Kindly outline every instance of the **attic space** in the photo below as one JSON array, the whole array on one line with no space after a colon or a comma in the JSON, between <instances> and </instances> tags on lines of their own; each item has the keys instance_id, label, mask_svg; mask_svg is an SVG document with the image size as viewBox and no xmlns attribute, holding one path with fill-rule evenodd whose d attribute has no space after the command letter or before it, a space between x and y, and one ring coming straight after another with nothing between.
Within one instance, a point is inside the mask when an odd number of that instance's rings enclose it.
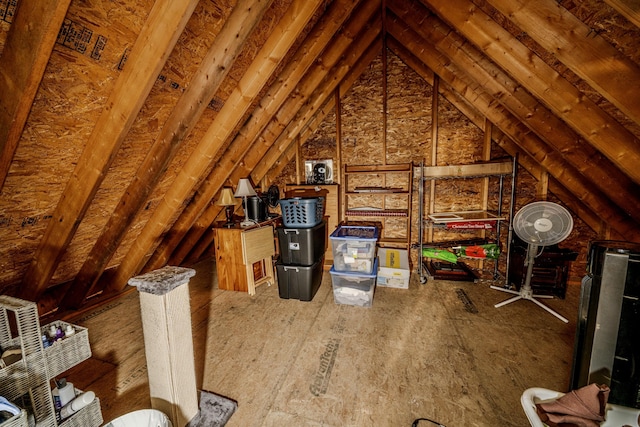
<instances>
[{"instance_id":1,"label":"attic space","mask_svg":"<svg viewBox=\"0 0 640 427\"><path fill-rule=\"evenodd\" d=\"M640 241L640 12L632 0L377 0L118 0L0 0L0 294L35 303L41 323L75 320L128 303L137 311L137 292L130 279L167 267L200 268L216 296L233 292L233 307L258 300L282 278L278 228L284 215L282 201L296 197L323 197L324 242L319 295L331 295L331 268L337 265L330 235L341 226L375 227L380 232L375 249L405 251L410 275L404 298L409 300L430 291L442 297L441 284L454 276L433 274L451 268L466 275L470 293L490 310L515 310L515 304L498 309L492 306L508 296L492 287L519 291L526 281L530 243L521 238L513 223L519 213L534 203L567 212L562 238L547 247L541 242L532 281L554 297L548 303L570 320L557 336L565 340L564 375L570 370L579 294L591 267L592 249L598 245L635 249ZM266 221L273 235L252 244L234 242L231 231L243 232L246 220ZM463 248L482 246L496 256L465 256ZM239 195L242 180L246 178L257 197ZM549 317L542 325L558 321L532 306L532 316ZM549 384L567 391L570 385L563 381Z\"/></svg>"}]
</instances>

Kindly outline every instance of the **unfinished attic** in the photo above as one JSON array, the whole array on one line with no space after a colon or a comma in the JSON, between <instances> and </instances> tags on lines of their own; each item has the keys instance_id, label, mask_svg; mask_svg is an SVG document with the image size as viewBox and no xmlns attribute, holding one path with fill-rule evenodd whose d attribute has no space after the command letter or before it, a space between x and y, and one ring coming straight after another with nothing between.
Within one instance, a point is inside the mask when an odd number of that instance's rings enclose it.
<instances>
[{"instance_id":1,"label":"unfinished attic","mask_svg":"<svg viewBox=\"0 0 640 427\"><path fill-rule=\"evenodd\" d=\"M193 328L193 350L187 333L183 358L194 364L194 387L225 397L237 404L227 425L409 425L422 417L446 425L527 425L519 396L532 386L565 392L596 381L611 387L611 404L640 409L640 373L628 368L639 359L637 323L640 271L640 8L636 0L380 0L226 0L86 1L0 0L0 294L5 317L17 309L8 302L24 301L39 329L56 322L75 326L91 349L75 366L49 367L38 384L47 403L58 376L95 393L94 416L78 425L96 426L136 410L154 407L169 416L174 426L187 424L193 414L193 392L184 388L167 400L160 392L176 384L157 383L158 362L143 327L150 308L135 281L161 271L189 272L187 302L172 313ZM617 361L603 377L581 375L593 357L583 335L595 313L584 317L585 293L594 292L610 270L617 289L606 350ZM300 260L286 258L286 228L310 229L306 245L320 243L309 276L292 276L283 268ZM332 233L350 228L375 229L369 262L344 258ZM349 267L370 281L364 304L339 301L336 291ZM388 253L407 255L399 288L379 283L378 268ZM284 206L298 196L317 219L289 226ZM13 393L22 405L32 387L11 387L12 378L2 367L0 395ZM6 321L0 348L15 347L19 316ZM45 409L35 412L36 425L73 425L82 421L58 421ZM51 349L36 345L45 367ZM559 237L550 243L540 237L549 231ZM524 300L495 306L514 295Z\"/></svg>"}]
</instances>

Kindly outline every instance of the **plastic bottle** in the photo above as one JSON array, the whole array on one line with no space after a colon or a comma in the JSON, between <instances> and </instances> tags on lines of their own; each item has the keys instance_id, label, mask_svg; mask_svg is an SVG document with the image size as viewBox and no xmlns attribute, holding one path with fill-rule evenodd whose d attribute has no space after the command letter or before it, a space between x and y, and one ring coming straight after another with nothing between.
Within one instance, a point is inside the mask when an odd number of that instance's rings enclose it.
<instances>
[{"instance_id":1,"label":"plastic bottle","mask_svg":"<svg viewBox=\"0 0 640 427\"><path fill-rule=\"evenodd\" d=\"M48 335L51 341L54 342L56 338L56 336L57 328L55 324L51 324L49 328Z\"/></svg>"},{"instance_id":2,"label":"plastic bottle","mask_svg":"<svg viewBox=\"0 0 640 427\"><path fill-rule=\"evenodd\" d=\"M59 410L76 398L75 389L72 383L67 382L65 378L61 378L60 380L55 379L56 387L52 390L52 394L54 402L54 406L56 410Z\"/></svg>"},{"instance_id":3,"label":"plastic bottle","mask_svg":"<svg viewBox=\"0 0 640 427\"><path fill-rule=\"evenodd\" d=\"M60 410L60 416L62 420L66 419L75 413L88 405L94 401L95 397L95 393L91 391L87 391L79 395Z\"/></svg>"},{"instance_id":4,"label":"plastic bottle","mask_svg":"<svg viewBox=\"0 0 640 427\"><path fill-rule=\"evenodd\" d=\"M58 326L56 330L56 334L55 337L56 341L61 340L65 337L65 334L62 328L63 327Z\"/></svg>"},{"instance_id":5,"label":"plastic bottle","mask_svg":"<svg viewBox=\"0 0 640 427\"><path fill-rule=\"evenodd\" d=\"M65 336L68 337L74 334L75 332L75 330L71 324L66 325Z\"/></svg>"}]
</instances>

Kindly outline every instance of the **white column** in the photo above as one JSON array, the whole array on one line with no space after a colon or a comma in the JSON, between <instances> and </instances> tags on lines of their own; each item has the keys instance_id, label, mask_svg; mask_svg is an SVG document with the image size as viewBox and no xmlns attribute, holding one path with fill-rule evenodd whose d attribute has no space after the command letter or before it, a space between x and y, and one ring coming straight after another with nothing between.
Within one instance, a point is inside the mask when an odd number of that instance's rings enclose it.
<instances>
[{"instance_id":1,"label":"white column","mask_svg":"<svg viewBox=\"0 0 640 427\"><path fill-rule=\"evenodd\" d=\"M167 266L130 279L128 284L137 287L140 293L141 312L152 408L163 412L169 417L174 427L184 427L198 414L198 394L196 384L188 283L190 278L195 275L195 270L187 268Z\"/></svg>"}]
</instances>

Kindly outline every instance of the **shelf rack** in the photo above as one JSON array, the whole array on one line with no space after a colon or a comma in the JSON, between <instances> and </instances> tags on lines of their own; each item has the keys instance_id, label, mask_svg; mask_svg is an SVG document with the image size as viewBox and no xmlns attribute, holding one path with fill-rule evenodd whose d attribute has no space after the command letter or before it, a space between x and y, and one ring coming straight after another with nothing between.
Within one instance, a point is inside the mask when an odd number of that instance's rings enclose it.
<instances>
[{"instance_id":1,"label":"shelf rack","mask_svg":"<svg viewBox=\"0 0 640 427\"><path fill-rule=\"evenodd\" d=\"M411 214L413 183L413 171L414 167L412 163L386 165L345 165L342 189L344 219L348 222L378 222L381 226L381 233L378 245L382 247L388 247L401 248L409 250L411 245Z\"/></svg>"},{"instance_id":2,"label":"shelf rack","mask_svg":"<svg viewBox=\"0 0 640 427\"><path fill-rule=\"evenodd\" d=\"M30 411L33 415L36 427L99 427L103 421L98 397L90 404L62 422L57 421L51 392L50 379L67 370L91 356L87 329L74 325L75 334L44 348L42 342L43 330L40 326L36 303L0 294L0 345L3 349L10 348L19 348L21 352L20 360L0 369L0 394L12 402L28 395L30 403ZM15 420L10 420L10 427L27 427L28 423L27 416L21 416ZM54 322L66 328L65 322ZM48 329L49 325L45 325L44 330Z\"/></svg>"},{"instance_id":3,"label":"shelf rack","mask_svg":"<svg viewBox=\"0 0 640 427\"><path fill-rule=\"evenodd\" d=\"M513 217L516 173L517 169L517 158L513 157L512 161L493 161L464 165L426 166L421 162L419 169L419 183L418 194L419 200L418 213L419 217L418 254L418 271L421 283L426 283L428 270L422 255L425 247L425 223L429 228L472 229L484 229L488 224L495 223L496 242L500 242L502 225ZM484 178L498 177L499 189L497 212L491 212L484 210L479 210L459 212L432 212L430 207L425 218L424 206L425 202L425 195L424 182L445 179L465 179ZM505 177L511 177L511 190L509 208L508 212L503 212L504 181ZM506 240L506 258L505 277L508 277L510 258L511 225L509 227L509 235ZM496 259L493 275L494 280L499 278L498 263Z\"/></svg>"}]
</instances>

